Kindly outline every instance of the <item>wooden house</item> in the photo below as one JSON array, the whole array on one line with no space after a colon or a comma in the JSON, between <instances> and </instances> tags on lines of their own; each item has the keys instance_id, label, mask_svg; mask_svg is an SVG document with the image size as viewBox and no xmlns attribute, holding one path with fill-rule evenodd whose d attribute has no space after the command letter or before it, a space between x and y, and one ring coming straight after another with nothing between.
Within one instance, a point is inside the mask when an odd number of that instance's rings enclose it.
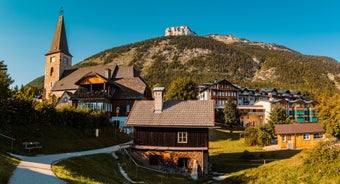
<instances>
[{"instance_id":1,"label":"wooden house","mask_svg":"<svg viewBox=\"0 0 340 184\"><path fill-rule=\"evenodd\" d=\"M219 122L224 122L224 115L223 111L224 107L228 100L229 98L233 103L237 104L239 88L228 81L224 79L220 81L214 81L214 83L206 83L201 86L199 86L199 90L198 99L201 100L214 100L215 118L218 123Z\"/></svg>"},{"instance_id":2,"label":"wooden house","mask_svg":"<svg viewBox=\"0 0 340 184\"><path fill-rule=\"evenodd\" d=\"M136 101L127 119L126 125L133 127L133 139L132 154L138 159L151 166L161 167L169 172L182 172L185 174L208 174L208 153L209 141L208 128L214 127L214 102L210 100L199 101L201 100L175 101L163 101L164 91L163 87L154 88L154 100L144 100Z\"/></svg>"},{"instance_id":3,"label":"wooden house","mask_svg":"<svg viewBox=\"0 0 340 184\"><path fill-rule=\"evenodd\" d=\"M277 135L278 139L278 144L281 149L300 149L309 148L313 147L316 143L320 141L324 141L325 137L324 135L325 131L320 125L319 123L294 123L292 124L281 124L275 125L275 134Z\"/></svg>"}]
</instances>

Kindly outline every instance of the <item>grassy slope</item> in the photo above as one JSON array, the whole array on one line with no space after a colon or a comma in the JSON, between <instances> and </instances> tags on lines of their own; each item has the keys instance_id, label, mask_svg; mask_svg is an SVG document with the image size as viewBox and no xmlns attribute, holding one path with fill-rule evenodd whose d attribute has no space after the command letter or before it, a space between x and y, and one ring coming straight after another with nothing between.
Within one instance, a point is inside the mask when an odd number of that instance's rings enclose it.
<instances>
[{"instance_id":1,"label":"grassy slope","mask_svg":"<svg viewBox=\"0 0 340 184\"><path fill-rule=\"evenodd\" d=\"M20 164L18 160L9 156L4 152L10 152L25 155L47 154L69 152L87 150L105 147L129 141L132 137L122 134L117 130L117 140L113 140L114 134L114 129L110 127L101 127L99 139L95 137L95 130L88 129L86 130L81 130L69 127L32 125L27 126L21 125L23 126L0 127L0 132L2 133L6 132L6 135L16 138L12 150L11 148L11 142L3 137L0 137L0 183L7 183L17 165ZM30 153L26 152L23 148L22 143L24 141L39 141L43 147L40 151L36 150Z\"/></svg>"},{"instance_id":2,"label":"grassy slope","mask_svg":"<svg viewBox=\"0 0 340 184\"><path fill-rule=\"evenodd\" d=\"M263 164L263 159L267 159L267 162L273 161L269 159L283 159L288 158L300 151L288 151L266 152L260 147L248 147L243 144L244 139L240 137L240 131L236 131L232 134L229 134L229 131L224 129L214 129L210 131L210 161L213 165L212 166L213 171L228 173L238 173L250 168L257 168L258 166ZM225 181L213 181L209 175L196 181L184 177L173 175L163 175L159 173L153 172L140 168L136 169L132 162L121 156L120 161L121 164L127 172L130 178L136 181L143 181L147 183L204 183L210 181L217 183L227 183L231 180ZM92 178L87 181L98 179L100 179L100 175L103 171L94 172L90 174L82 171L87 169L100 167L101 164L107 165L105 163L101 163L99 158L97 162L93 162L94 165L86 164L78 164L81 163L86 163L87 157L88 156L76 158L81 160L76 161L72 158L58 163L58 167L65 169L64 173L69 173L67 177L81 182L81 178ZM118 172L115 163L106 175L114 175ZM242 181L243 178L232 178L236 181ZM105 157L102 155L96 155L99 157ZM112 173L110 170L116 170ZM77 167L73 166L78 163ZM119 176L111 176L113 178ZM72 179L65 179L68 181ZM110 180L114 182L114 179Z\"/></svg>"},{"instance_id":3,"label":"grassy slope","mask_svg":"<svg viewBox=\"0 0 340 184\"><path fill-rule=\"evenodd\" d=\"M0 132L6 132L6 136L7 135L16 139L13 150L10 149L10 142L0 137L0 149L8 151L15 153L27 155L61 153L87 150L111 146L113 145L131 140L131 136L126 136L118 131L117 132L117 140L114 140L114 129L111 127L100 127L100 135L97 139L95 136L95 129L87 129L83 130L75 128L69 127L46 125L24 125L20 126L1 127ZM32 153L28 153L23 149L22 142L26 141L39 141L43 147L40 151L35 151Z\"/></svg>"},{"instance_id":4,"label":"grassy slope","mask_svg":"<svg viewBox=\"0 0 340 184\"><path fill-rule=\"evenodd\" d=\"M0 151L0 182L1 184L5 184L8 183L9 179L11 176L13 171L17 166L19 164L19 160L16 159L11 157L4 153L1 153Z\"/></svg>"},{"instance_id":5,"label":"grassy slope","mask_svg":"<svg viewBox=\"0 0 340 184\"><path fill-rule=\"evenodd\" d=\"M97 155L85 156L81 157L71 158L60 162L53 166L52 168L56 175L68 183L128 183L126 179L122 177L118 168L118 163L119 161L126 172L127 172L129 177L134 181L142 181L146 184L151 183L149 184L160 183L166 184L179 183L192 184L205 182L205 180L194 181L188 178L180 176L172 175L164 175L160 173L154 172L140 168L136 169L131 161L125 156L119 154L119 160L115 160L112 155L106 154L99 154Z\"/></svg>"}]
</instances>

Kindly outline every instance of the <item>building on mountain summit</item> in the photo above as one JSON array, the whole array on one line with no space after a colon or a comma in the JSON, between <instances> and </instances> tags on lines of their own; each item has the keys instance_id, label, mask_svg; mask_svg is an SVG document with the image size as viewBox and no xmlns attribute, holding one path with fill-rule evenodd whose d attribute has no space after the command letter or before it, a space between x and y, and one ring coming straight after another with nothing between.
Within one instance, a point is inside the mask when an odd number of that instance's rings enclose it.
<instances>
[{"instance_id":1,"label":"building on mountain summit","mask_svg":"<svg viewBox=\"0 0 340 184\"><path fill-rule=\"evenodd\" d=\"M117 119L120 123L121 128L125 120L135 100L148 99L152 98L150 89L140 76L138 72L132 67L122 67L115 64L101 65L79 68L72 68L72 56L69 52L63 14L61 13L59 17L56 30L52 42L50 50L46 55L46 64L44 86L43 98L47 98L54 96L59 99L57 107L68 105L72 105L81 108L85 107L98 110L105 110L112 121Z\"/></svg>"}]
</instances>

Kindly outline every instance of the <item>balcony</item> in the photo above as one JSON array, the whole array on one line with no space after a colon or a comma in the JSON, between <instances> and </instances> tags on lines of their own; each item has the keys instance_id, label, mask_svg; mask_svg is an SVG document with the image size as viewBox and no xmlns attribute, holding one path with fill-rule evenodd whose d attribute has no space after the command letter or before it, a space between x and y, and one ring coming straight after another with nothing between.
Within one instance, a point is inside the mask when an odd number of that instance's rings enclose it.
<instances>
[{"instance_id":1,"label":"balcony","mask_svg":"<svg viewBox=\"0 0 340 184\"><path fill-rule=\"evenodd\" d=\"M112 96L113 95L106 90L94 91L94 90L92 91L79 91L78 94L78 98L111 98Z\"/></svg>"},{"instance_id":2,"label":"balcony","mask_svg":"<svg viewBox=\"0 0 340 184\"><path fill-rule=\"evenodd\" d=\"M248 115L264 115L264 112L247 112Z\"/></svg>"}]
</instances>

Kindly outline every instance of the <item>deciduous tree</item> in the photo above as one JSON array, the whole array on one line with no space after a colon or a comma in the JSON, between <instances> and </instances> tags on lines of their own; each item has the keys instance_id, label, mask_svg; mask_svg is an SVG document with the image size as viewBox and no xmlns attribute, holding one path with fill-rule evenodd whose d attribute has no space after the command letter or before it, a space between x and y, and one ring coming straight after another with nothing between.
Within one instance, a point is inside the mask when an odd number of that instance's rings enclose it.
<instances>
[{"instance_id":1,"label":"deciduous tree","mask_svg":"<svg viewBox=\"0 0 340 184\"><path fill-rule=\"evenodd\" d=\"M166 100L190 100L197 99L197 87L196 83L191 80L190 78L186 77L182 78L177 78L177 79L172 81L169 86L167 91L166 92Z\"/></svg>"},{"instance_id":2,"label":"deciduous tree","mask_svg":"<svg viewBox=\"0 0 340 184\"><path fill-rule=\"evenodd\" d=\"M324 129L326 129L326 132L336 137L340 137L340 95L335 95L329 98L323 97L320 98L319 103L317 107L318 117L319 121Z\"/></svg>"}]
</instances>

